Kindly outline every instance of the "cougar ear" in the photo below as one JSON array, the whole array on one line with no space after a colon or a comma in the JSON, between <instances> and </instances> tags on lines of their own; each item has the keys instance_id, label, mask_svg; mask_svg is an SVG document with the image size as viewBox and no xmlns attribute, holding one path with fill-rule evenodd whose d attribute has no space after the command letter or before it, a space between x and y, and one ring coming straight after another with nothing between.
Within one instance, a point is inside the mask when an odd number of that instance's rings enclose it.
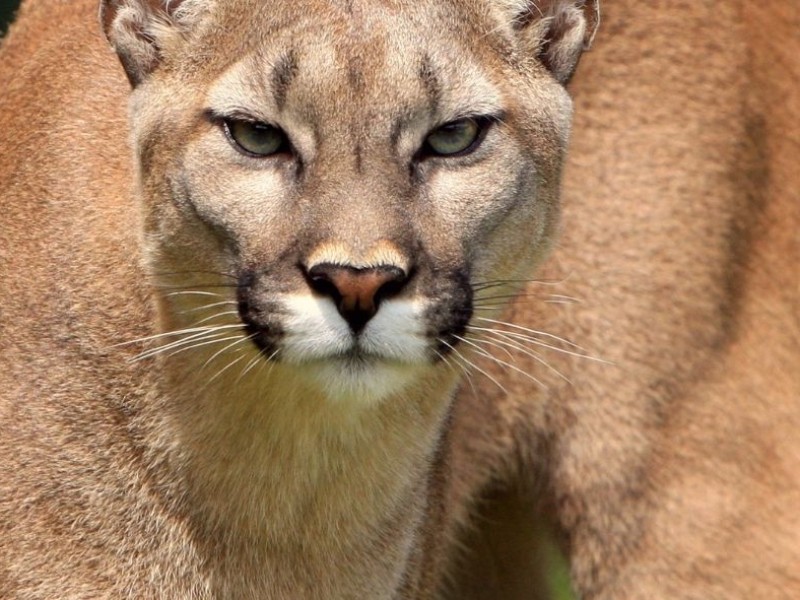
<instances>
[{"instance_id":1,"label":"cougar ear","mask_svg":"<svg viewBox=\"0 0 800 600\"><path fill-rule=\"evenodd\" d=\"M203 0L102 0L100 7L100 20L107 38L118 55L132 85L136 86L156 69L173 46L181 40L192 24L198 18Z\"/></svg>"},{"instance_id":2,"label":"cougar ear","mask_svg":"<svg viewBox=\"0 0 800 600\"><path fill-rule=\"evenodd\" d=\"M534 54L559 82L566 83L574 72L582 53L590 47L599 25L600 17L600 0L501 0L505 5L506 9L512 11L514 28L519 32L526 51Z\"/></svg>"}]
</instances>

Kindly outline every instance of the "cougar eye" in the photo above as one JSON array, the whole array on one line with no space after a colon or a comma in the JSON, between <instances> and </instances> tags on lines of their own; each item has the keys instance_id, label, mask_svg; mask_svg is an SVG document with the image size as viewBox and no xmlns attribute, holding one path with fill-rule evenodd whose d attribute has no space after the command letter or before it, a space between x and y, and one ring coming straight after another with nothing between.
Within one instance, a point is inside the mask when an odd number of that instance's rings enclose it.
<instances>
[{"instance_id":1,"label":"cougar eye","mask_svg":"<svg viewBox=\"0 0 800 600\"><path fill-rule=\"evenodd\" d=\"M286 150L288 145L287 137L281 129L263 122L254 122L243 120L228 119L223 122L226 133L236 146L245 153L259 157L267 157Z\"/></svg>"},{"instance_id":2,"label":"cougar eye","mask_svg":"<svg viewBox=\"0 0 800 600\"><path fill-rule=\"evenodd\" d=\"M483 124L474 118L464 118L443 125L429 134L425 141L425 149L428 154L436 156L454 156L464 154L472 151L480 144Z\"/></svg>"}]
</instances>

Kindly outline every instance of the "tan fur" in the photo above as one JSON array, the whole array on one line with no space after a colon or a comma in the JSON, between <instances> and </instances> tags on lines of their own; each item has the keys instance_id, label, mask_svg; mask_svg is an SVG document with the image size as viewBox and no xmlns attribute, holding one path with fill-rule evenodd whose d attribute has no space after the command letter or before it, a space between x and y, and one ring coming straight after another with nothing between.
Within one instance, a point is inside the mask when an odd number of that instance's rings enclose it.
<instances>
[{"instance_id":1,"label":"tan fur","mask_svg":"<svg viewBox=\"0 0 800 600\"><path fill-rule=\"evenodd\" d=\"M0 598L530 598L538 514L550 519L569 556L581 598L790 598L800 595L800 494L797 223L798 18L785 3L681 3L668 7L609 0L602 34L573 83L578 116L565 185L563 234L550 261L503 317L498 308L541 260L553 239L570 106L562 89L590 32L571 3L510 0L307 3L184 0L171 15L155 15L156 0L108 1L100 20L126 67L129 80L103 38L95 1L28 0L0 53L0 191L2 218L0 313ZM404 290L373 317L389 330L379 340L403 356L362 369L304 355L318 347L304 311L320 311L319 324L336 312L312 293L297 268L325 263L417 269ZM238 333L172 356L141 355L164 340L127 343L182 328L237 306L203 310L210 302L237 302L228 274L255 268L265 283L255 296L284 304L279 316L298 352L270 365ZM416 59L422 49L439 68L440 111L505 109L504 124L485 141L489 159L424 178L424 195L400 174L433 121ZM242 104L280 117L308 171L305 187L290 187L293 165L260 171L237 156L201 109ZM445 300L446 272L468 267L477 307L465 336L446 362L423 358L427 309ZM290 46L297 69L283 98L266 75ZM385 144L400 108L412 108L390 157ZM454 401L450 401L464 359L474 364ZM536 345L516 326L537 330ZM236 314L213 321L238 327ZM537 361L535 351L569 383Z\"/></svg>"}]
</instances>

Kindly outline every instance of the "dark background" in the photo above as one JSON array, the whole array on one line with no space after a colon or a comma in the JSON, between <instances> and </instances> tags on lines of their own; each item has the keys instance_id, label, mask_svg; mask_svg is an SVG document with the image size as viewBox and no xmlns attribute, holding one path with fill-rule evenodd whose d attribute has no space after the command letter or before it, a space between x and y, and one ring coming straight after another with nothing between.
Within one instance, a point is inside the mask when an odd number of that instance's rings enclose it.
<instances>
[{"instance_id":1,"label":"dark background","mask_svg":"<svg viewBox=\"0 0 800 600\"><path fill-rule=\"evenodd\" d=\"M3 35L7 31L7 26L18 6L20 0L0 0L0 35Z\"/></svg>"}]
</instances>

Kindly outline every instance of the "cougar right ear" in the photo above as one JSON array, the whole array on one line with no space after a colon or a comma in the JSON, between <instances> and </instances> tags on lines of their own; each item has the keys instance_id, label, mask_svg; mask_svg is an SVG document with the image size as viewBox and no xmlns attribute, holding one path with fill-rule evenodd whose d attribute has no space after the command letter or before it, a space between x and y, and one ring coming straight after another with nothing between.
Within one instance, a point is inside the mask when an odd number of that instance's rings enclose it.
<instances>
[{"instance_id":1,"label":"cougar right ear","mask_svg":"<svg viewBox=\"0 0 800 600\"><path fill-rule=\"evenodd\" d=\"M100 20L107 38L118 55L132 85L136 86L156 69L175 44L181 41L189 26L198 18L200 6L204 0L102 0L100 8Z\"/></svg>"},{"instance_id":2,"label":"cougar right ear","mask_svg":"<svg viewBox=\"0 0 800 600\"><path fill-rule=\"evenodd\" d=\"M507 11L517 32L525 51L537 57L559 82L566 83L572 75L583 52L589 48L599 25L600 15L600 0L496 0Z\"/></svg>"}]
</instances>

